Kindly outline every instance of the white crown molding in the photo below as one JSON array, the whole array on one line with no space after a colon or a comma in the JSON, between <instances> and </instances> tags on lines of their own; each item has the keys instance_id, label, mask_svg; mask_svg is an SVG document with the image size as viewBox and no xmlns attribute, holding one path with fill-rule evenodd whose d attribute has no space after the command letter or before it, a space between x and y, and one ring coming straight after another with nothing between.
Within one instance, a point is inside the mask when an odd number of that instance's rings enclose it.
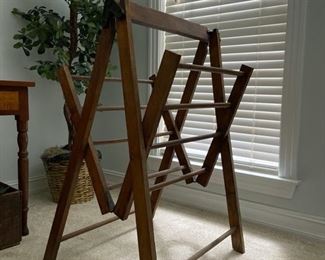
<instances>
[{"instance_id":1,"label":"white crown molding","mask_svg":"<svg viewBox=\"0 0 325 260\"><path fill-rule=\"evenodd\" d=\"M257 223L309 237L325 240L325 218L314 216L293 211L274 207L243 200L240 200L241 215L243 219L250 222ZM172 202L200 209L225 214L227 214L227 210L225 196L191 188L190 186L185 186L177 184L169 186L164 192L163 197L164 199ZM108 175L108 179L113 183L118 183L123 179L124 173L107 169L103 172Z\"/></svg>"}]
</instances>

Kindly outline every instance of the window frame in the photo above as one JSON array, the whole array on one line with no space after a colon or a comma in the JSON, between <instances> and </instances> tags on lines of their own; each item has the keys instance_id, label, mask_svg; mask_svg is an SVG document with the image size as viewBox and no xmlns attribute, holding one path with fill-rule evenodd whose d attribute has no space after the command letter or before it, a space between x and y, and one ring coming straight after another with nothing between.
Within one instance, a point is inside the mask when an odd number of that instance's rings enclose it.
<instances>
[{"instance_id":1,"label":"window frame","mask_svg":"<svg viewBox=\"0 0 325 260\"><path fill-rule=\"evenodd\" d=\"M301 108L302 77L304 56L305 28L306 20L307 1L301 0L288 0L288 15L284 72L283 92L282 99L281 125L280 144L279 172L277 176L264 174L246 173L236 172L239 189L256 192L268 195L289 199L293 197L296 187L299 183L297 172L297 161L299 141L300 114ZM163 32L150 29L149 34L149 51L148 72L151 74L158 70L158 62L162 55L164 43ZM149 0L149 6L152 8L165 11L165 0ZM150 156L149 161L149 168L155 169L159 167L160 155L156 154ZM223 179L222 174L218 174L212 179L212 183L223 184ZM194 164L194 168L199 167Z\"/></svg>"}]
</instances>

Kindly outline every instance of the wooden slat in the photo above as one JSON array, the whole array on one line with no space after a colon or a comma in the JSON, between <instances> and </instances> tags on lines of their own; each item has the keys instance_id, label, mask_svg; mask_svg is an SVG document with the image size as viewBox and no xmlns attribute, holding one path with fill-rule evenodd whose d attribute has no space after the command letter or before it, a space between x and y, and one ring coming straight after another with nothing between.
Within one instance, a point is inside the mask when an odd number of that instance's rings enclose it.
<instances>
[{"instance_id":1,"label":"wooden slat","mask_svg":"<svg viewBox=\"0 0 325 260\"><path fill-rule=\"evenodd\" d=\"M188 173L185 175L180 176L163 182L161 182L150 187L150 191L154 191L159 190L165 187L178 182L185 180L189 178L191 178L195 176L198 176L204 173L205 171L204 167L203 169L198 170L190 173Z\"/></svg>"},{"instance_id":2,"label":"wooden slat","mask_svg":"<svg viewBox=\"0 0 325 260\"><path fill-rule=\"evenodd\" d=\"M169 141L165 142L158 143L151 146L151 149L155 149L164 147L175 146L180 144L189 143L187 142L192 142L205 139L213 138L217 136L220 136L220 133L210 133L212 134L208 134L197 136L186 138L185 138L174 140Z\"/></svg>"},{"instance_id":3,"label":"wooden slat","mask_svg":"<svg viewBox=\"0 0 325 260\"><path fill-rule=\"evenodd\" d=\"M170 104L166 105L164 109L167 110L182 110L195 109L214 108L230 108L231 104L226 102L218 103L200 103L182 104Z\"/></svg>"},{"instance_id":4,"label":"wooden slat","mask_svg":"<svg viewBox=\"0 0 325 260\"><path fill-rule=\"evenodd\" d=\"M224 74L237 76L241 76L243 73L240 71L231 70L220 68L222 67L211 67L198 65L192 64L186 64L180 63L179 65L179 69L184 69L194 71L202 71L214 73L219 74Z\"/></svg>"},{"instance_id":5,"label":"wooden slat","mask_svg":"<svg viewBox=\"0 0 325 260\"><path fill-rule=\"evenodd\" d=\"M74 75L71 77L75 80L90 80L90 76L82 76L78 75ZM121 78L115 77L105 77L105 81L117 82L121 82L122 80ZM152 80L144 79L138 79L138 83L147 84L152 84Z\"/></svg>"},{"instance_id":6,"label":"wooden slat","mask_svg":"<svg viewBox=\"0 0 325 260\"><path fill-rule=\"evenodd\" d=\"M229 236L233 234L235 232L235 228L232 228L226 232L219 237L215 240L200 250L195 254L189 258L187 259L190 260L196 260L203 256L205 254L212 249L221 242Z\"/></svg>"},{"instance_id":7,"label":"wooden slat","mask_svg":"<svg viewBox=\"0 0 325 260\"><path fill-rule=\"evenodd\" d=\"M134 3L130 3L130 15L133 22L141 25L164 31L184 36L190 38L199 40L208 43L208 31L207 27L173 16L162 12L139 5Z\"/></svg>"},{"instance_id":8,"label":"wooden slat","mask_svg":"<svg viewBox=\"0 0 325 260\"><path fill-rule=\"evenodd\" d=\"M175 53L166 50L163 58L156 78L153 87L151 95L149 99L146 112L143 119L143 126L144 136L146 143L147 154L149 154L151 145L154 139L156 132L158 128L162 113L168 97L177 69L181 56ZM168 131L172 131L169 128Z\"/></svg>"}]
</instances>

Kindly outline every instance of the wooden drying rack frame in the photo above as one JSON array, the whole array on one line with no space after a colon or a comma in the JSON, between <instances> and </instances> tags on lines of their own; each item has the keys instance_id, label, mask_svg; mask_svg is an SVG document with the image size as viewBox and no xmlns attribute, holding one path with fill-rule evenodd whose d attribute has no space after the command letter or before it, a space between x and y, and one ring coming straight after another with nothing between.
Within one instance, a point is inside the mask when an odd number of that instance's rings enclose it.
<instances>
[{"instance_id":1,"label":"wooden drying rack frame","mask_svg":"<svg viewBox=\"0 0 325 260\"><path fill-rule=\"evenodd\" d=\"M106 0L104 11L104 26L101 32L94 66L89 81L88 91L82 108L74 88L73 79L67 67L61 68L58 74L66 102L71 114L71 120L76 131L67 173L53 223L44 258L46 260L56 259L61 242L112 222L119 219L124 220L131 214L135 212L137 229L139 253L140 259L156 259L156 253L152 220L164 187L183 180L189 183L196 182L203 186L207 186L219 155L221 153L230 227L228 231L189 259L197 259L227 237L231 236L233 249L244 254L244 244L237 191L233 165L229 129L252 73L253 69L244 65L237 71L222 69L219 34L217 30L209 31L206 27L124 0L118 4L113 0ZM137 80L132 31L132 23L180 35L200 41L192 64L180 64L180 56L166 50L157 75L147 79ZM86 161L97 199L102 214L112 212L117 216L65 235L63 233L82 160ZM112 144L111 143L128 142L130 161L123 183L115 185L107 185L99 163L94 145ZM117 111L125 110L127 138L117 140L101 140L93 142L90 133L96 111ZM181 139L181 132L189 109L212 108L216 111L217 131L207 135ZM104 81L122 81L125 107L97 107ZM212 137L212 142L201 170L193 171L185 150L183 143L199 140ZM211 72L214 98L213 103L191 104L192 99L201 71ZM177 69L191 70L179 105L166 105L168 95L174 79ZM121 65L121 78L106 78L106 71L116 33ZM165 146L166 148L158 172L147 174L146 163L150 150ZM138 90L138 83L152 85L152 92L146 107L140 106ZM223 74L237 76L232 92L226 102L225 95ZM122 186L116 204L112 199L109 190ZM153 145L154 137L169 134L169 141ZM159 122L162 116L168 131L161 133L157 133ZM170 169L174 153L176 154L181 166ZM167 180L167 174L180 170L184 175ZM209 49L211 67L203 66ZM155 184L149 188L149 178L155 178ZM175 119L169 110L178 110ZM84 80L88 77L74 76L77 80ZM142 119L140 109L146 109ZM135 211L130 210L134 201Z\"/></svg>"}]
</instances>

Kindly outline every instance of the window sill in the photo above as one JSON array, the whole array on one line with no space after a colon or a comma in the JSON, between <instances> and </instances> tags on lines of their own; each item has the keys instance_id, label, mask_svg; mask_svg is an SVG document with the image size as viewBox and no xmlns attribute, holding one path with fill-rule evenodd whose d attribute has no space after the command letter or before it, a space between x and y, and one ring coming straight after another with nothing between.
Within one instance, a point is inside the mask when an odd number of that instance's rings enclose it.
<instances>
[{"instance_id":1,"label":"window sill","mask_svg":"<svg viewBox=\"0 0 325 260\"><path fill-rule=\"evenodd\" d=\"M275 176L259 174L253 174L237 172L236 177L238 189L242 190L249 191L272 196L288 199L292 198L296 189L296 188L300 181L296 180L288 179ZM153 171L159 168L161 157L159 156L150 156L148 160L148 168ZM223 185L223 176L219 170L215 170L214 178L211 178L211 183L218 185ZM193 164L193 170L199 169L201 167ZM173 162L173 168L179 164L177 162Z\"/></svg>"}]
</instances>

